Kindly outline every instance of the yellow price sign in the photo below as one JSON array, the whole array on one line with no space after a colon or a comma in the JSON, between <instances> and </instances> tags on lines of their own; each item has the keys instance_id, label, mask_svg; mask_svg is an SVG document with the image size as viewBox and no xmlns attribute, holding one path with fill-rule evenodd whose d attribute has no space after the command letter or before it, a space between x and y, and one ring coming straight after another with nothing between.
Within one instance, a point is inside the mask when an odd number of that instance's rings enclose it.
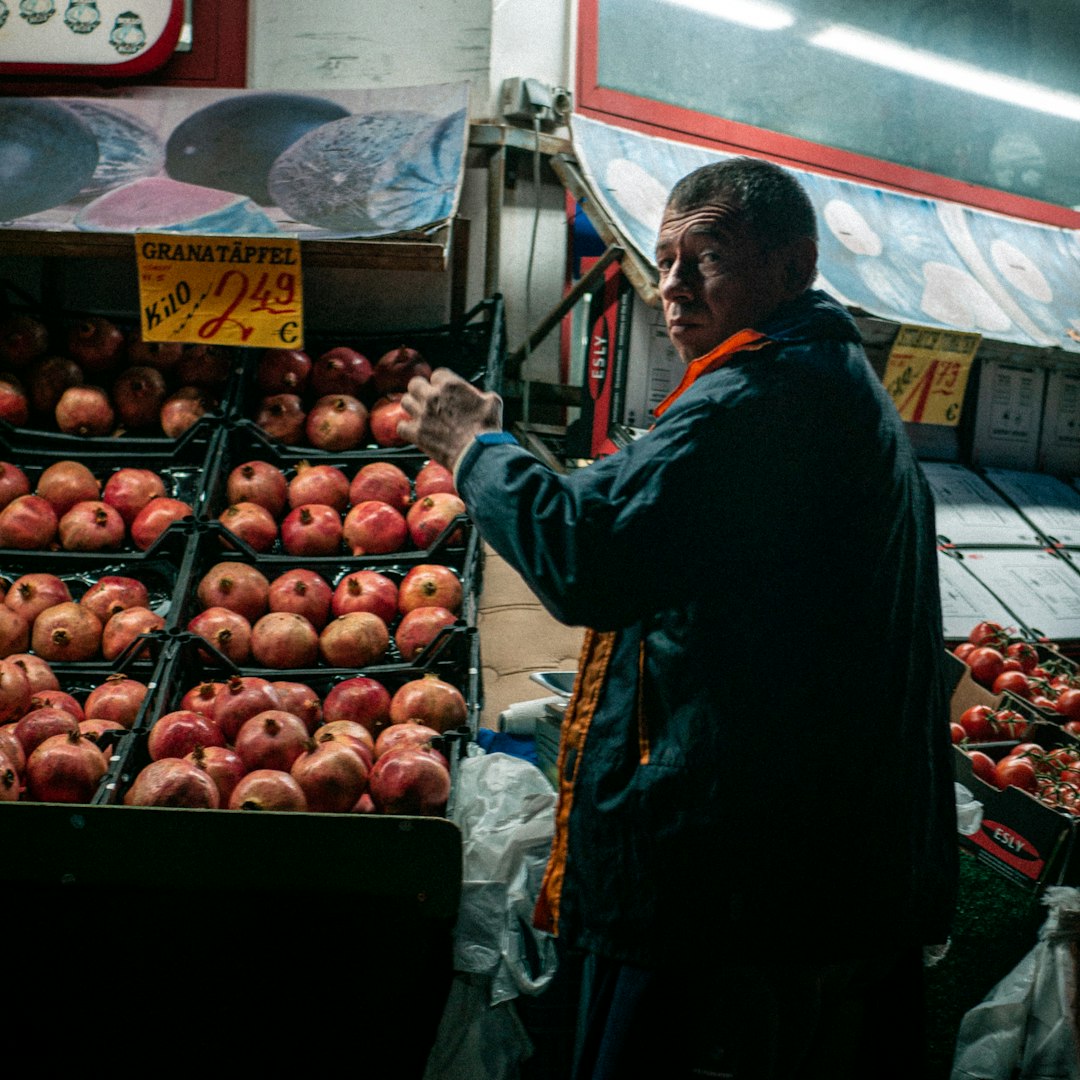
<instances>
[{"instance_id":1,"label":"yellow price sign","mask_svg":"<svg viewBox=\"0 0 1080 1080\"><path fill-rule=\"evenodd\" d=\"M140 295L142 336L146 341L219 344L254 347L299 349L303 346L303 306L299 240L293 238L253 236L241 237L140 233L135 236Z\"/></svg>"},{"instance_id":2,"label":"yellow price sign","mask_svg":"<svg viewBox=\"0 0 1080 1080\"><path fill-rule=\"evenodd\" d=\"M981 340L981 335L902 324L891 348L884 376L884 383L904 421L953 426L959 423L964 395L972 362Z\"/></svg>"}]
</instances>

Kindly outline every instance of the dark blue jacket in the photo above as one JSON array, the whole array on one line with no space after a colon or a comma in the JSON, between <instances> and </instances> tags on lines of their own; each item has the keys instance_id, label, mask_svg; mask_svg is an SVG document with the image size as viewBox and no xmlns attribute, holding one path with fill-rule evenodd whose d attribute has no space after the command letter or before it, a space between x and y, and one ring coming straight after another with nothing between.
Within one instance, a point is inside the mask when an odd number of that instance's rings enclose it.
<instances>
[{"instance_id":1,"label":"dark blue jacket","mask_svg":"<svg viewBox=\"0 0 1080 1080\"><path fill-rule=\"evenodd\" d=\"M896 411L867 362L852 319L826 294L810 291L759 326L776 344L741 355L692 384L643 439L569 476L556 475L516 445L474 446L460 464L458 485L482 534L524 577L555 618L618 633L607 679L584 740L567 831L559 932L569 943L644 966L699 960L710 951L756 950L761 942L833 956L874 943L944 941L954 896L956 843L932 501ZM648 762L642 762L639 722L648 734Z\"/></svg>"}]
</instances>

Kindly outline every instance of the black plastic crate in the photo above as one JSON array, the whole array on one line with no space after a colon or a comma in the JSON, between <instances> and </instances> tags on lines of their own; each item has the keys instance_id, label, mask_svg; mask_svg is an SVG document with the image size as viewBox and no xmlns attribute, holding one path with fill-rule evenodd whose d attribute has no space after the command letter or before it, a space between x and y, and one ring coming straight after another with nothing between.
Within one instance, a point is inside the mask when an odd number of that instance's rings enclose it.
<instances>
[{"instance_id":1,"label":"black plastic crate","mask_svg":"<svg viewBox=\"0 0 1080 1080\"><path fill-rule=\"evenodd\" d=\"M360 352L374 364L385 353L402 345L418 349L432 368L447 367L482 389L502 392L506 350L505 315L502 297L497 295L479 303L457 322L430 328L408 328L374 332L360 328L346 328L333 334L314 334L305 343L305 351L313 361L331 348L345 346ZM253 421L263 396L256 383L258 356L253 356L246 364L246 377L238 401L238 416ZM352 456L393 453L400 448L381 448L370 437L368 442L346 453ZM328 453L302 443L290 445L287 449L320 459ZM357 396L369 408L379 396L370 381ZM305 411L309 410L318 396L309 390L300 395ZM267 445L286 445L263 435Z\"/></svg>"}]
</instances>

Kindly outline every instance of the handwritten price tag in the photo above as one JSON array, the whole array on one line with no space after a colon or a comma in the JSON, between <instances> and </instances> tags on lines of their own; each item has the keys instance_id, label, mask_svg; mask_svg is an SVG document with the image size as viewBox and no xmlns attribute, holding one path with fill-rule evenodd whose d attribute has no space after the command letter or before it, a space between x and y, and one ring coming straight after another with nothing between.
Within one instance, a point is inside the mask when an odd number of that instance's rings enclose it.
<instances>
[{"instance_id":1,"label":"handwritten price tag","mask_svg":"<svg viewBox=\"0 0 1080 1080\"><path fill-rule=\"evenodd\" d=\"M140 293L142 335L144 340L159 342L209 343L255 347L303 348L303 306L299 240L287 238L212 236L142 233L135 236Z\"/></svg>"},{"instance_id":2,"label":"handwritten price tag","mask_svg":"<svg viewBox=\"0 0 1080 1080\"><path fill-rule=\"evenodd\" d=\"M972 362L981 340L980 334L947 331L917 326L902 325L890 351L884 377L885 385L904 421L951 426L959 424L963 399Z\"/></svg>"}]
</instances>

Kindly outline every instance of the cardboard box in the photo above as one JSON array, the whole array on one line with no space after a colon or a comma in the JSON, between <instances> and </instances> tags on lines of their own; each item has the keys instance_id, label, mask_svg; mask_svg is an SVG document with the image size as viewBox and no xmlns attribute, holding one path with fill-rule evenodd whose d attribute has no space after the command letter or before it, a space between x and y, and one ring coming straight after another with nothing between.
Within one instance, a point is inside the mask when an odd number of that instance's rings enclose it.
<instances>
[{"instance_id":1,"label":"cardboard box","mask_svg":"<svg viewBox=\"0 0 1080 1080\"><path fill-rule=\"evenodd\" d=\"M1063 476L1080 474L1080 373L1058 368L1049 371L1039 447L1038 465L1041 470Z\"/></svg>"},{"instance_id":2,"label":"cardboard box","mask_svg":"<svg viewBox=\"0 0 1080 1080\"><path fill-rule=\"evenodd\" d=\"M1046 376L1045 369L1031 362L996 361L982 361L978 393L972 459L975 464L1020 469L1034 469L1038 458Z\"/></svg>"}]
</instances>

